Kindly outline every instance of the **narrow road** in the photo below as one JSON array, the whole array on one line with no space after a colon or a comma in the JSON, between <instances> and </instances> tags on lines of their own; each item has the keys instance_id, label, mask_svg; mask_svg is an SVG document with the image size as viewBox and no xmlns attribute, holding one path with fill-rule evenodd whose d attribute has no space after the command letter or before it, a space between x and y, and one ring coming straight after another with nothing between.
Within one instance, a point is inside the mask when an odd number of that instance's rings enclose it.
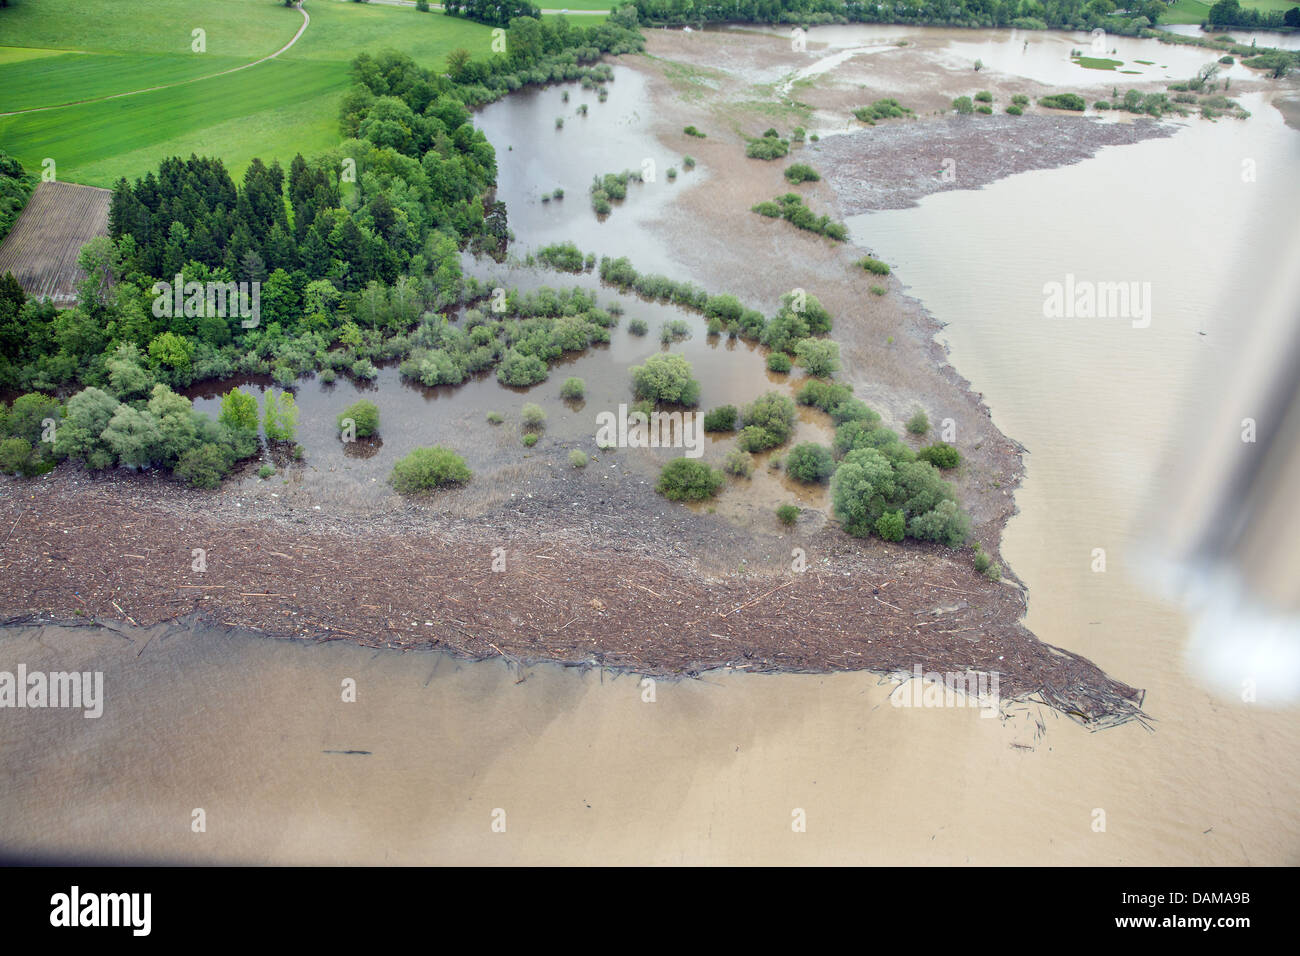
<instances>
[{"instance_id":1,"label":"narrow road","mask_svg":"<svg viewBox=\"0 0 1300 956\"><path fill-rule=\"evenodd\" d=\"M303 17L303 22L292 38L282 47L269 55L242 65L225 70L181 81L104 96L71 101L60 104L1 113L0 116L10 116L36 112L50 111L88 103L99 102L182 86L238 72L274 59L294 46L310 24L310 18L300 0L295 5Z\"/></svg>"}]
</instances>

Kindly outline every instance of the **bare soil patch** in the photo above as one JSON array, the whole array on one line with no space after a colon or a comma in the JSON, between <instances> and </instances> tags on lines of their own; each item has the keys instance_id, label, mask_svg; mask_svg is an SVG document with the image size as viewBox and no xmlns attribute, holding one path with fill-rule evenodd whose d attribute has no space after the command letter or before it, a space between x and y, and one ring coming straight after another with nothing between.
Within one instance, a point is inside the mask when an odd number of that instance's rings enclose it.
<instances>
[{"instance_id":1,"label":"bare soil patch","mask_svg":"<svg viewBox=\"0 0 1300 956\"><path fill-rule=\"evenodd\" d=\"M108 216L111 194L110 190L59 182L41 182L36 187L26 206L0 248L0 274L11 271L29 298L51 298L56 305L66 306L76 303L76 284L84 277L76 262L81 249L93 237L107 234Z\"/></svg>"}]
</instances>

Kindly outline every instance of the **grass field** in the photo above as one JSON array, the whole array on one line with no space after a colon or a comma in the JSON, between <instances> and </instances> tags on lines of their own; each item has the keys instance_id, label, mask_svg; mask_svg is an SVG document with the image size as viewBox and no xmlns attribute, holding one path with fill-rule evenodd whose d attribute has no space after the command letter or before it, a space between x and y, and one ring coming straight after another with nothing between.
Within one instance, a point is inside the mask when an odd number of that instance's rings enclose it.
<instances>
[{"instance_id":1,"label":"grass field","mask_svg":"<svg viewBox=\"0 0 1300 956\"><path fill-rule=\"evenodd\" d=\"M1177 0L1161 18L1161 23L1170 24L1198 24L1205 20L1214 0ZM1242 8L1264 11L1284 11L1298 5L1300 0L1240 0Z\"/></svg>"},{"instance_id":2,"label":"grass field","mask_svg":"<svg viewBox=\"0 0 1300 956\"><path fill-rule=\"evenodd\" d=\"M33 170L47 157L55 159L59 180L109 187L119 176L138 177L168 156L195 153L220 156L237 176L255 156L287 163L297 151L310 154L338 144L338 102L350 83L347 64L361 50L400 49L427 67L441 67L449 50L462 46L476 56L490 53L491 29L483 25L404 7L309 0L310 25L296 44L278 58L226 76L208 76L267 56L289 41L302 23L301 13L270 0L11 0L15 5L0 11L0 113L35 108L180 82L185 84L125 97L0 117L0 146ZM207 53L188 53L191 29L206 29Z\"/></svg>"}]
</instances>

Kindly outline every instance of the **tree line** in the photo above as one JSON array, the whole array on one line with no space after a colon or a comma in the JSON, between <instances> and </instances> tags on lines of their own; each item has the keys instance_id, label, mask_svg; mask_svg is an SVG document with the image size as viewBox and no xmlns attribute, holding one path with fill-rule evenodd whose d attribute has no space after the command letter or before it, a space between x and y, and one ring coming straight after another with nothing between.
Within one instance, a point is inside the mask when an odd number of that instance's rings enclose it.
<instances>
[{"instance_id":1,"label":"tree line","mask_svg":"<svg viewBox=\"0 0 1300 956\"><path fill-rule=\"evenodd\" d=\"M1113 0L901 0L887 4L854 0L641 0L631 0L642 22L653 25L710 22L741 22L786 23L807 25L842 22L893 23L971 27L1014 27L1024 29L1090 29L1100 26L1114 33L1130 33L1142 27L1154 25L1167 7L1159 0L1145 0L1124 5L1125 14Z\"/></svg>"},{"instance_id":2,"label":"tree line","mask_svg":"<svg viewBox=\"0 0 1300 956\"><path fill-rule=\"evenodd\" d=\"M1242 27L1260 29L1300 28L1300 5L1286 10L1265 10L1243 7L1238 0L1219 0L1209 10L1205 24L1210 27Z\"/></svg>"}]
</instances>

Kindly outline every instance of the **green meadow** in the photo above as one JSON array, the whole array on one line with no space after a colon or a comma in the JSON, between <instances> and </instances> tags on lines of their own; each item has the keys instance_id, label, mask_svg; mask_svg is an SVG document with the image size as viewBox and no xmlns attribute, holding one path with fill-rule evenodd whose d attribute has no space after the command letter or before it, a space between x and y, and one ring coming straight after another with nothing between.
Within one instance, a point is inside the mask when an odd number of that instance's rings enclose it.
<instances>
[{"instance_id":1,"label":"green meadow","mask_svg":"<svg viewBox=\"0 0 1300 956\"><path fill-rule=\"evenodd\" d=\"M1205 20L1214 0L1176 0L1161 17L1161 22L1168 24L1199 24ZM1263 11L1284 11L1298 5L1300 0L1240 0L1241 7ZM1226 33L1233 28L1227 28Z\"/></svg>"},{"instance_id":2,"label":"green meadow","mask_svg":"<svg viewBox=\"0 0 1300 956\"><path fill-rule=\"evenodd\" d=\"M56 161L58 179L100 186L143 175L168 156L194 153L220 156L237 177L254 157L287 163L297 151L308 155L337 145L339 101L350 84L348 64L358 52L397 49L425 66L442 67L449 51L462 46L477 57L490 54L491 28L411 8L315 0L305 6L312 22L295 46L277 58L221 77L212 75L263 58L288 43L303 21L300 13L273 0L88 0L10 0L14 5L0 12L0 113L73 103L57 108L0 117L0 147L34 170L48 157ZM188 52L192 28L205 29L207 53ZM170 84L181 84L108 100L101 97Z\"/></svg>"},{"instance_id":3,"label":"green meadow","mask_svg":"<svg viewBox=\"0 0 1300 956\"><path fill-rule=\"evenodd\" d=\"M1106 58L1100 58L1081 56L1074 58L1074 62L1084 68L1102 70L1113 70L1122 65L1123 61Z\"/></svg>"}]
</instances>

